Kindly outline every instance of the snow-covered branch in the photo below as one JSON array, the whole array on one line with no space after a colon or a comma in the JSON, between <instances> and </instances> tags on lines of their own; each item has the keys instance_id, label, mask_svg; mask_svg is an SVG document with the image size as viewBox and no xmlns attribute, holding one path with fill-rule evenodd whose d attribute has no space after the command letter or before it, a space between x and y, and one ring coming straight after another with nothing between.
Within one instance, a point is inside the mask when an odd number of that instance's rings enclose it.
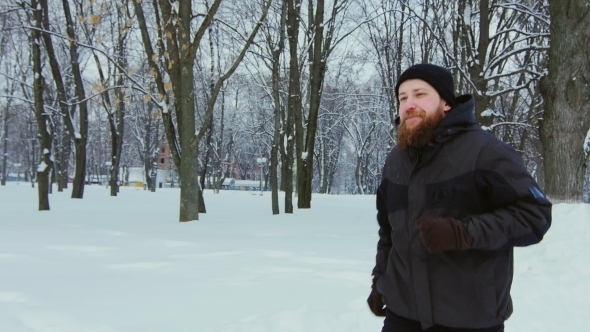
<instances>
[{"instance_id":1,"label":"snow-covered branch","mask_svg":"<svg viewBox=\"0 0 590 332\"><path fill-rule=\"evenodd\" d=\"M511 86L507 88L500 90L492 92L486 92L485 95L493 98L506 93L510 91L516 91L527 87L529 83L527 81L526 83L516 86Z\"/></svg>"},{"instance_id":2,"label":"snow-covered branch","mask_svg":"<svg viewBox=\"0 0 590 332\"><path fill-rule=\"evenodd\" d=\"M549 46L534 44L526 47L520 48L515 49L509 52L501 53L492 59L487 63L487 67L483 70L486 72L497 66L500 62L505 60L516 54L522 53L522 52L535 50L539 51L544 50L548 50ZM512 44L516 43L518 41L514 41Z\"/></svg>"},{"instance_id":3,"label":"snow-covered branch","mask_svg":"<svg viewBox=\"0 0 590 332\"><path fill-rule=\"evenodd\" d=\"M537 12L533 11L530 7L518 2L507 2L503 3L499 3L492 5L492 10L496 7L504 8L509 9L529 15L536 18L541 21L547 25L551 24L550 23L550 19L547 15L543 15Z\"/></svg>"},{"instance_id":4,"label":"snow-covered branch","mask_svg":"<svg viewBox=\"0 0 590 332\"><path fill-rule=\"evenodd\" d=\"M523 127L527 129L536 129L535 127L529 124L520 122L498 122L486 127L483 127L481 128L487 131L493 130L494 128L502 126L516 126Z\"/></svg>"}]
</instances>

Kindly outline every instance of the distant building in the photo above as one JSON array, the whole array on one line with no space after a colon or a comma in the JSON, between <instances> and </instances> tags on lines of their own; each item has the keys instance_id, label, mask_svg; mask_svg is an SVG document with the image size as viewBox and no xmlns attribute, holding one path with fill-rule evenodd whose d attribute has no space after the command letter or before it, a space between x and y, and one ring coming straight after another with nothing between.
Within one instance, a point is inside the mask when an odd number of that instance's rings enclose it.
<instances>
[{"instance_id":1,"label":"distant building","mask_svg":"<svg viewBox=\"0 0 590 332\"><path fill-rule=\"evenodd\" d=\"M128 186L135 187L143 187L145 183L145 172L143 167L127 167L126 169L127 173L125 176L125 180Z\"/></svg>"},{"instance_id":2,"label":"distant building","mask_svg":"<svg viewBox=\"0 0 590 332\"><path fill-rule=\"evenodd\" d=\"M167 142L165 140L160 143L156 162L157 162L156 185L157 188L178 187L178 176L176 168L172 160L171 150Z\"/></svg>"},{"instance_id":3,"label":"distant building","mask_svg":"<svg viewBox=\"0 0 590 332\"><path fill-rule=\"evenodd\" d=\"M166 170L170 170L172 168L171 151L169 146L166 142L162 142L159 147L158 155L157 160L158 165L158 169Z\"/></svg>"}]
</instances>

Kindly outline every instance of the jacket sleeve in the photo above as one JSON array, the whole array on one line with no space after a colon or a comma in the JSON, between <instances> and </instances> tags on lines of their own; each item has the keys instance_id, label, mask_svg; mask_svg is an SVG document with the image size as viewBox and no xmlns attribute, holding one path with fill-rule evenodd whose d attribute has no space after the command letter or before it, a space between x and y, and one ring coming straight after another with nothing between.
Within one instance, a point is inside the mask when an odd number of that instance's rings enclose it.
<instances>
[{"instance_id":1,"label":"jacket sleeve","mask_svg":"<svg viewBox=\"0 0 590 332\"><path fill-rule=\"evenodd\" d=\"M472 249L491 250L501 250L515 246L527 246L540 242L551 225L551 211L552 205L528 172L521 158L512 147L499 141L494 141L482 149L478 158L475 178L479 197L485 213L472 215L462 220L472 241Z\"/></svg>"},{"instance_id":2,"label":"jacket sleeve","mask_svg":"<svg viewBox=\"0 0 590 332\"><path fill-rule=\"evenodd\" d=\"M388 212L386 206L384 194L386 183L387 182L383 180L377 191L376 199L377 207L377 219L379 226L379 238L377 246L376 264L372 272L375 280L385 273L389 255L392 246L391 231L392 233L391 226L388 219Z\"/></svg>"}]
</instances>

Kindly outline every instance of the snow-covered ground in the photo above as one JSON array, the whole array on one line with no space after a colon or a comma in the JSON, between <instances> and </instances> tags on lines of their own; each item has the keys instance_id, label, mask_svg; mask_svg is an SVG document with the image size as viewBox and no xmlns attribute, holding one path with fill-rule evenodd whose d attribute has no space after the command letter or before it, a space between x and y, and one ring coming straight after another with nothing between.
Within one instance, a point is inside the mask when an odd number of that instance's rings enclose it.
<instances>
[{"instance_id":1,"label":"snow-covered ground","mask_svg":"<svg viewBox=\"0 0 590 332\"><path fill-rule=\"evenodd\" d=\"M381 331L382 320L372 315L365 302L369 292L377 238L374 196L340 196L314 195L311 210L297 210L291 215L272 216L269 193L234 192L206 193L207 214L202 214L199 221L178 223L179 189L163 189L153 193L134 188L122 188L119 197L110 197L105 187L87 186L84 200L71 200L69 191L51 194L51 212L37 212L37 190L24 183L0 187L0 332L79 332L89 331L148 332L196 331L201 332L282 332ZM554 206L553 225L542 244L516 250L515 279L513 284L514 314L506 323L506 332L545 331L590 332L590 205L559 204Z\"/></svg>"}]
</instances>

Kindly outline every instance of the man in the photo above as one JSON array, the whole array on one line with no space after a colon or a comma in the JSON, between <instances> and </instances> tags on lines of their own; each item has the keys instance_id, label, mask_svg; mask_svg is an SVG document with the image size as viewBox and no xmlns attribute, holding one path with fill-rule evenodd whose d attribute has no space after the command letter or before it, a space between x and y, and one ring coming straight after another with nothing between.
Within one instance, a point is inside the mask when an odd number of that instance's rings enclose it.
<instances>
[{"instance_id":1,"label":"man","mask_svg":"<svg viewBox=\"0 0 590 332\"><path fill-rule=\"evenodd\" d=\"M395 86L399 104L398 143L386 160L380 185L377 191L377 218L379 226L379 237L372 289L367 303L376 316L386 316L382 332L445 331L503 332L505 321L513 312L510 290L513 277L513 247L539 243L551 225L551 204L530 175L515 150L484 131L475 122L473 97L467 95L455 97L452 74L444 68L430 64L417 64L403 72Z\"/></svg>"}]
</instances>

